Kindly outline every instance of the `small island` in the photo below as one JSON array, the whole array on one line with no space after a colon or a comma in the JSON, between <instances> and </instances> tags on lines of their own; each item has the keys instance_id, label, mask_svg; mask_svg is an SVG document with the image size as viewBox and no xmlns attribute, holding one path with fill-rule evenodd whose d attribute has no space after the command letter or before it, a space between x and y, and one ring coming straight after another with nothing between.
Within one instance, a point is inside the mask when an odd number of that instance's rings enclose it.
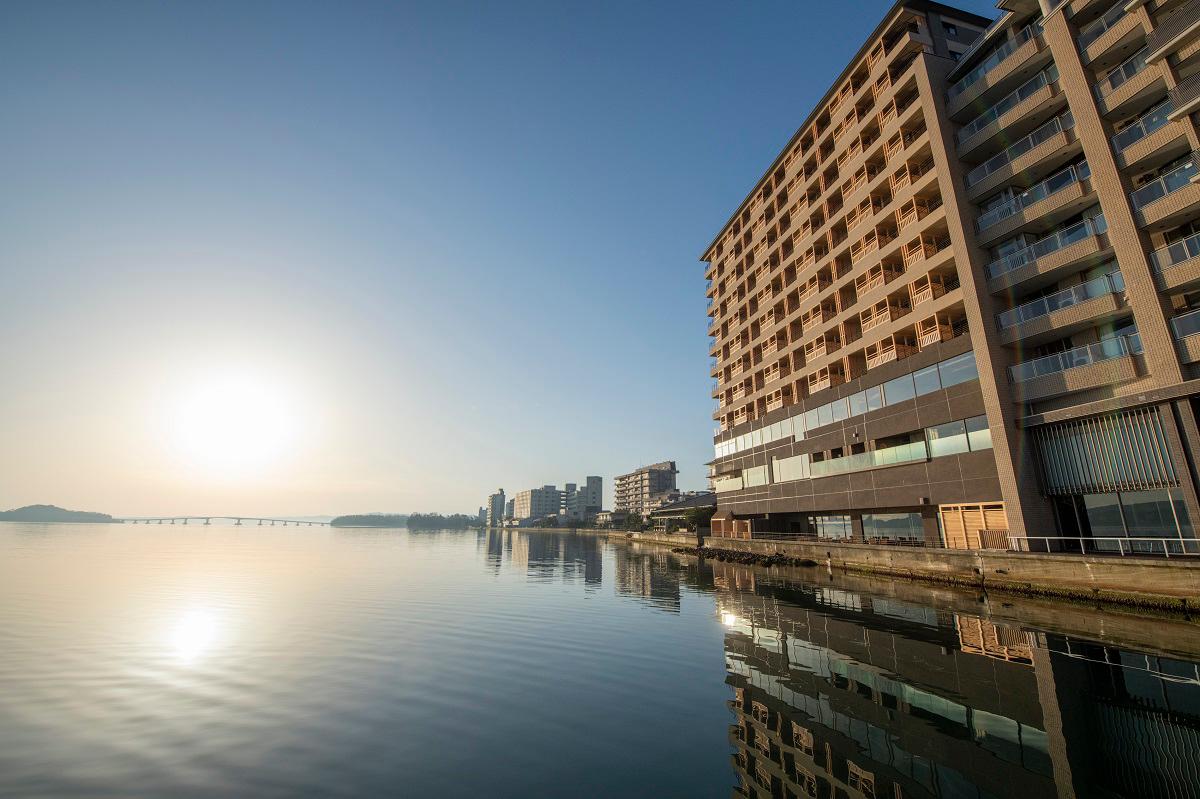
<instances>
[{"instance_id":1,"label":"small island","mask_svg":"<svg viewBox=\"0 0 1200 799\"><path fill-rule=\"evenodd\" d=\"M368 514L345 515L336 517L329 522L332 527L371 527L388 528L405 527L408 516L404 514L395 514L374 513Z\"/></svg>"},{"instance_id":2,"label":"small island","mask_svg":"<svg viewBox=\"0 0 1200 799\"><path fill-rule=\"evenodd\" d=\"M0 521L35 523L121 523L108 514L94 512L68 510L53 505L32 505L6 511L0 511Z\"/></svg>"}]
</instances>

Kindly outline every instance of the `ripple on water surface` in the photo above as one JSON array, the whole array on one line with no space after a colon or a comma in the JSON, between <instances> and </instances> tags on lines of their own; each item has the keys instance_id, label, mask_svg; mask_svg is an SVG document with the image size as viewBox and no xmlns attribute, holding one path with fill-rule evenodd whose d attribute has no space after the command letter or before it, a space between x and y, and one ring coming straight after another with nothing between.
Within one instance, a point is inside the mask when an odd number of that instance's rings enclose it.
<instances>
[{"instance_id":1,"label":"ripple on water surface","mask_svg":"<svg viewBox=\"0 0 1200 799\"><path fill-rule=\"evenodd\" d=\"M1195 796L1200 777L1200 669L1182 650L1194 643L1194 627L1172 627L1172 652L1120 648L1071 633L980 618L977 597L804 572L771 571L694 560L596 535L534 532L445 533L299 528L0 525L0 796L689 796L866 796L909 797Z\"/></svg>"}]
</instances>

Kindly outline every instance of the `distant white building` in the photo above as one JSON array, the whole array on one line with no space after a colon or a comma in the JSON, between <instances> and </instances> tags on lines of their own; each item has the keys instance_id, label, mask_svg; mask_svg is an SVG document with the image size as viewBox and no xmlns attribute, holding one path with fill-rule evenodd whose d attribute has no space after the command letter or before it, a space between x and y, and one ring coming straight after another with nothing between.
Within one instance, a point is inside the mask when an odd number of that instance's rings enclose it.
<instances>
[{"instance_id":1,"label":"distant white building","mask_svg":"<svg viewBox=\"0 0 1200 799\"><path fill-rule=\"evenodd\" d=\"M602 478L598 476L587 476L582 486L577 486L572 483L568 483L563 494L563 501L562 514L568 519L574 521L593 519L602 509Z\"/></svg>"},{"instance_id":2,"label":"distant white building","mask_svg":"<svg viewBox=\"0 0 1200 799\"><path fill-rule=\"evenodd\" d=\"M552 485L547 485L540 488L529 489L518 492L514 499L513 518L519 523L543 518L547 516L557 516L561 510L562 500L562 492Z\"/></svg>"},{"instance_id":3,"label":"distant white building","mask_svg":"<svg viewBox=\"0 0 1200 799\"><path fill-rule=\"evenodd\" d=\"M497 527L501 526L503 521L506 503L504 490L501 487L497 492L489 496L486 506L486 515L485 524L489 527Z\"/></svg>"}]
</instances>

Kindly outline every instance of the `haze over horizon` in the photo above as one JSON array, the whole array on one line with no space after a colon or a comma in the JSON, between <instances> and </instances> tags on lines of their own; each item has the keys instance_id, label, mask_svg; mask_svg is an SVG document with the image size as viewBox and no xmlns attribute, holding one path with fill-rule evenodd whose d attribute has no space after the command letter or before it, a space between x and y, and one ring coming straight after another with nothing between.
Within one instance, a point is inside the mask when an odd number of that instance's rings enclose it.
<instances>
[{"instance_id":1,"label":"haze over horizon","mask_svg":"<svg viewBox=\"0 0 1200 799\"><path fill-rule=\"evenodd\" d=\"M891 3L873 0L854 15L837 5L767 2L740 10L723 3L603 4L309 4L7 3L0 11L0 93L9 123L0 129L0 166L7 183L0 207L0 368L7 390L0 393L0 509L40 503L130 516L186 513L332 515L388 509L400 512L473 512L497 486L509 491L603 475L608 505L614 475L666 458L678 461L681 489L704 488L712 429L703 272L698 255ZM846 32L800 50L780 34L797 26ZM760 120L738 111L781 102L796 110ZM994 17L993 4L972 0L961 7Z\"/></svg>"}]
</instances>

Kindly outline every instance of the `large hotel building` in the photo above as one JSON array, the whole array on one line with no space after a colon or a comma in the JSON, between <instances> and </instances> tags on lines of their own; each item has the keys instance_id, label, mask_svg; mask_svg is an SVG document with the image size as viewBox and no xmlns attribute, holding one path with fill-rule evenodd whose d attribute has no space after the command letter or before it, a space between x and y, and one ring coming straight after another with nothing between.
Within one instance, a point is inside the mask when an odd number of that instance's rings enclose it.
<instances>
[{"instance_id":1,"label":"large hotel building","mask_svg":"<svg viewBox=\"0 0 1200 799\"><path fill-rule=\"evenodd\" d=\"M717 432L711 474L720 505L712 527L716 536L801 535L872 542L975 548L1200 552L1191 520L1200 519L1195 458L1200 449L1195 404L1200 382L1200 190L1196 180L1200 134L1192 114L1200 108L1200 0L1002 0L995 21L932 2L913 0L894 5L705 252Z\"/></svg>"}]
</instances>

